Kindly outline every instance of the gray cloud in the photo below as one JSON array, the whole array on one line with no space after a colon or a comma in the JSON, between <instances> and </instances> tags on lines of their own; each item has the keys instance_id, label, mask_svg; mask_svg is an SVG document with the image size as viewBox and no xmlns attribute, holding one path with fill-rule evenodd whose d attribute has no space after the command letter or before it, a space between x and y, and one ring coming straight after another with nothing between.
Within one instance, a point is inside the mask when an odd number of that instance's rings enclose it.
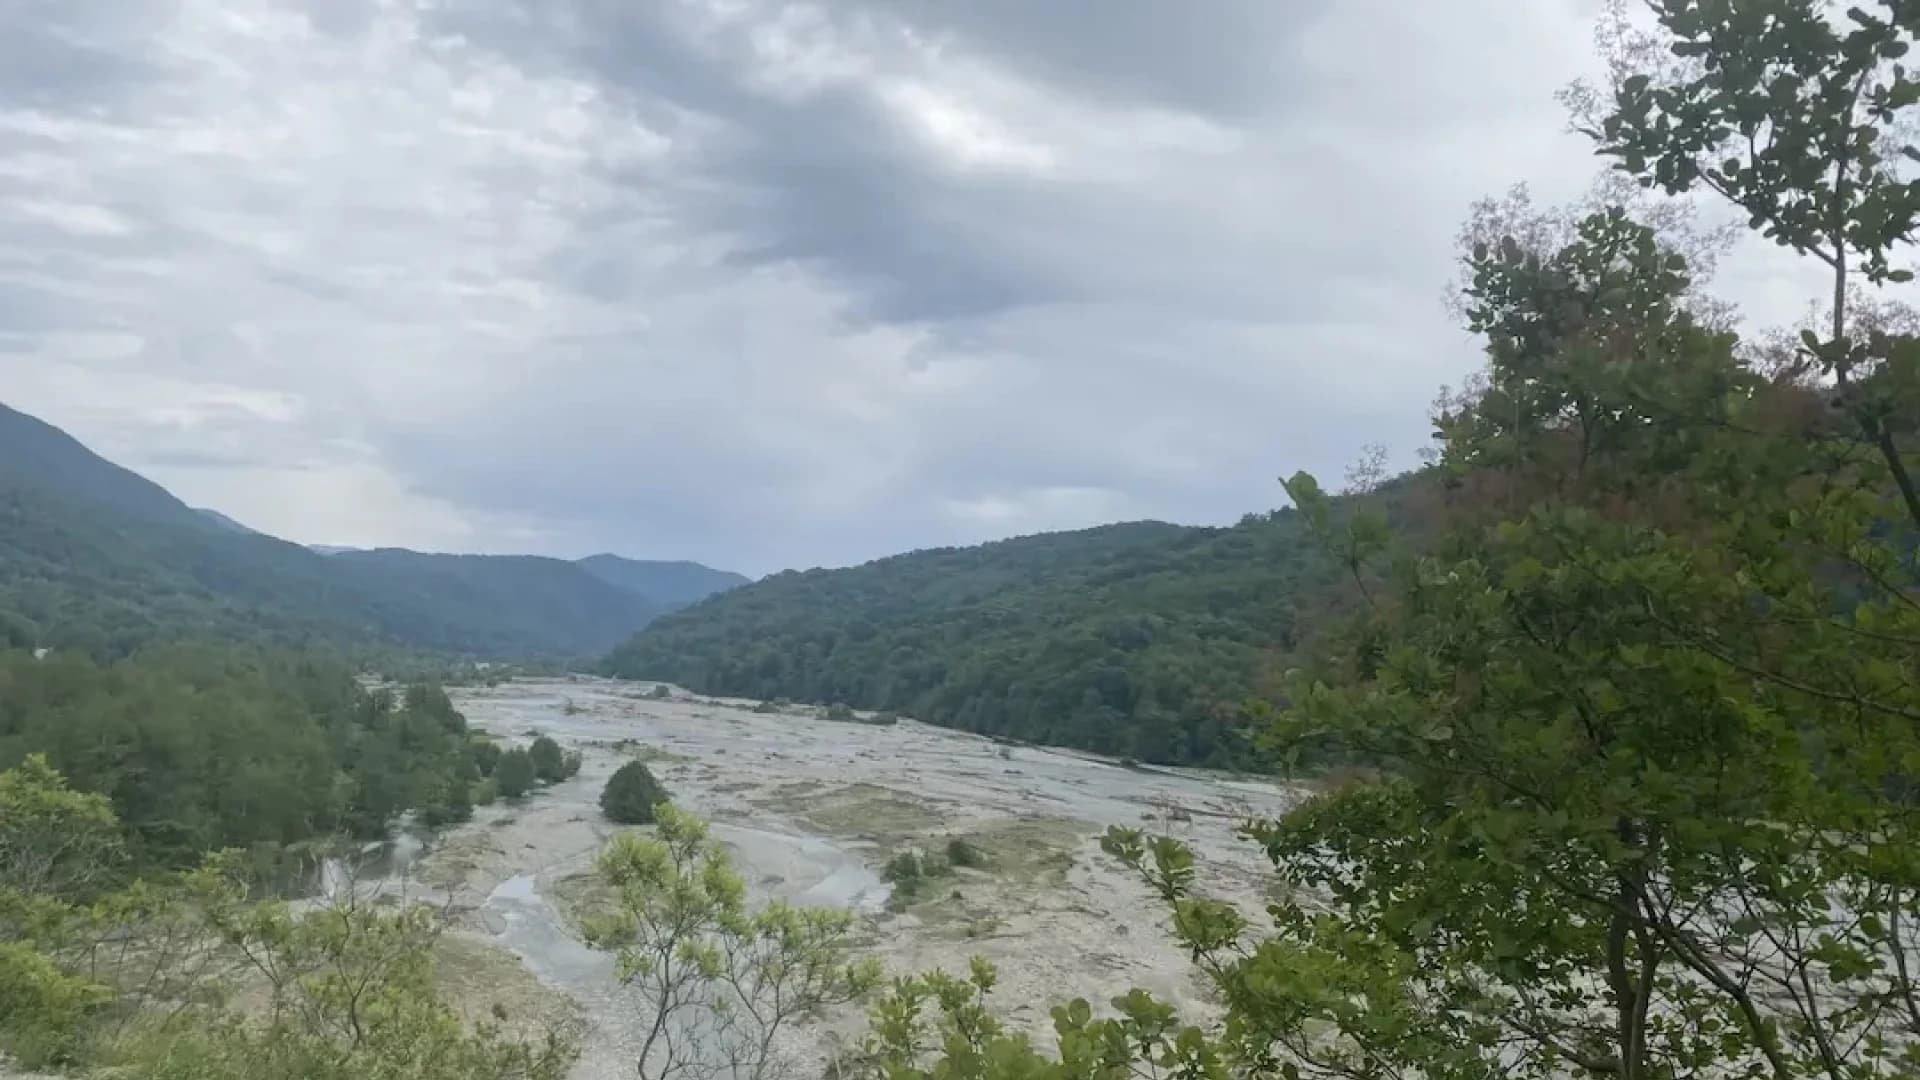
<instances>
[{"instance_id":1,"label":"gray cloud","mask_svg":"<svg viewBox=\"0 0 1920 1080\"><path fill-rule=\"evenodd\" d=\"M1129 517L1221 522L1280 501L1274 476L1304 466L1331 475L1375 439L1411 462L1432 392L1474 362L1439 306L1455 225L1471 199L1525 177L1549 194L1578 187L1592 170L1549 97L1585 57L1586 0L1464 0L1434 12L1381 0L1209 4L710 0L172 0L166 3L29 2L0 14L0 395L44 415L202 504L305 541L690 557L756 572Z\"/></svg>"}]
</instances>

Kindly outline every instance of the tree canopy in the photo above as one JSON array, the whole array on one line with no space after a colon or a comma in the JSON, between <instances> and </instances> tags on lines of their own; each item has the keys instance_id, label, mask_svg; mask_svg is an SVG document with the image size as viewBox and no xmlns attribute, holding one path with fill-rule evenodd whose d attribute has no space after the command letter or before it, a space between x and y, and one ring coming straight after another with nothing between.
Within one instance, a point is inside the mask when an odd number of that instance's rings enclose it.
<instances>
[{"instance_id":1,"label":"tree canopy","mask_svg":"<svg viewBox=\"0 0 1920 1080\"><path fill-rule=\"evenodd\" d=\"M1086 749L1153 762L1247 766L1257 760L1240 705L1254 693L1273 656L1290 651L1329 610L1344 609L1344 598L1326 598L1339 566L1312 543L1296 513L1285 510L1221 530L1141 523L1029 537L975 547L914 552L849 569L780 573L658 620L608 657L603 670L622 677L665 680L700 692L833 703L893 712L968 731ZM1404 491L1381 496L1398 508Z\"/></svg>"}]
</instances>

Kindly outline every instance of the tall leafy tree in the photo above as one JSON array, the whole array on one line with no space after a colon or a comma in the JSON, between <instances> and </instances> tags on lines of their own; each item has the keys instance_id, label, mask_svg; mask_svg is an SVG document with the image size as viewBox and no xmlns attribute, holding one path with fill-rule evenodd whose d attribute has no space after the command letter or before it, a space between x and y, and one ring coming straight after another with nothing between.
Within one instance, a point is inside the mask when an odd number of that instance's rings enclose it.
<instances>
[{"instance_id":1,"label":"tall leafy tree","mask_svg":"<svg viewBox=\"0 0 1920 1080\"><path fill-rule=\"evenodd\" d=\"M1913 930L1920 913L1914 778L1920 763L1920 586L1910 440L1920 411L1920 346L1894 324L1858 318L1873 290L1911 280L1900 259L1920 208L1905 132L1920 91L1903 66L1920 10L1894 1L1848 9L1803 0L1654 0L1660 49L1627 57L1593 135L1629 176L1674 193L1710 187L1745 209L1753 226L1832 272L1828 319L1797 342L1806 363L1770 372L1692 296L1688 261L1619 209L1586 217L1546 247L1522 237L1488 238L1470 253L1464 312L1488 346L1485 385L1441 414L1442 466L1454 489L1452 527L1422 555L1401 555L1343 646L1300 674L1274 740L1289 748L1324 740L1387 765L1389 778L1320 797L1255 830L1286 890L1269 933L1198 890L1190 852L1122 830L1108 847L1143 870L1174 907L1176 929L1228 1002L1224 1054L1238 1068L1346 1076L1900 1076L1920 1067ZM1384 560L1385 537L1333 519L1311 477L1288 488L1343 561Z\"/></svg>"}]
</instances>

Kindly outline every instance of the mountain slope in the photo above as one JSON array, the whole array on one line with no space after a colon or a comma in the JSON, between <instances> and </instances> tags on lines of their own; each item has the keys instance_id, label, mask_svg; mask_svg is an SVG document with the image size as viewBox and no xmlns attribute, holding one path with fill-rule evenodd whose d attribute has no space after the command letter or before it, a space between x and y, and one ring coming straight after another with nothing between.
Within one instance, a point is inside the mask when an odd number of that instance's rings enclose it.
<instances>
[{"instance_id":1,"label":"mountain slope","mask_svg":"<svg viewBox=\"0 0 1920 1080\"><path fill-rule=\"evenodd\" d=\"M1023 538L975 547L914 552L849 569L780 573L660 618L612 653L602 667L611 675L669 680L702 692L790 698L902 711L935 724L1170 763L1244 764L1253 751L1237 733L1237 713L1272 652L1292 646L1302 604L1318 608L1334 573L1296 513L1284 511L1225 530L1139 523Z\"/></svg>"},{"instance_id":2,"label":"mountain slope","mask_svg":"<svg viewBox=\"0 0 1920 1080\"><path fill-rule=\"evenodd\" d=\"M154 483L97 455L65 432L37 418L0 404L0 483L9 486L30 486L136 517L187 524L203 524L197 513Z\"/></svg>"},{"instance_id":3,"label":"mountain slope","mask_svg":"<svg viewBox=\"0 0 1920 1080\"><path fill-rule=\"evenodd\" d=\"M711 595L747 584L752 580L738 573L713 569L696 562L634 560L610 554L598 554L576 561L578 565L601 580L645 598L665 610L677 609L699 601Z\"/></svg>"},{"instance_id":4,"label":"mountain slope","mask_svg":"<svg viewBox=\"0 0 1920 1080\"><path fill-rule=\"evenodd\" d=\"M215 510L204 508L195 508L195 512L208 522L216 526L231 532L246 533L256 532L232 518Z\"/></svg>"},{"instance_id":5,"label":"mountain slope","mask_svg":"<svg viewBox=\"0 0 1920 1080\"><path fill-rule=\"evenodd\" d=\"M564 651L576 655L594 655L627 636L659 614L663 607L647 598L609 584L572 562L545 557L428 554L399 549L381 549L325 555L326 564L359 586L472 625L483 625L511 611L517 632L561 645Z\"/></svg>"},{"instance_id":6,"label":"mountain slope","mask_svg":"<svg viewBox=\"0 0 1920 1080\"><path fill-rule=\"evenodd\" d=\"M53 426L0 405L0 640L78 649L102 655L118 655L149 641L182 637L255 638L293 645L318 641L508 658L554 658L598 654L645 623L661 608L564 560L501 558L467 562L455 557L384 553L329 557L268 536L232 528L188 507L158 486L100 457Z\"/></svg>"}]
</instances>

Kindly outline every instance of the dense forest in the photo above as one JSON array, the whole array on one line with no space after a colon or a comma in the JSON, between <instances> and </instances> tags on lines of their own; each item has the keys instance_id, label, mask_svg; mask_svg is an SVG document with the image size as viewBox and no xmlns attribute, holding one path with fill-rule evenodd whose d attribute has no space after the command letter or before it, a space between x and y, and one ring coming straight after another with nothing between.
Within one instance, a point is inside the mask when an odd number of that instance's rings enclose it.
<instances>
[{"instance_id":1,"label":"dense forest","mask_svg":"<svg viewBox=\"0 0 1920 1080\"><path fill-rule=\"evenodd\" d=\"M641 562L603 555L584 563L533 557L431 555L389 550L322 555L188 507L154 484L99 458L63 432L0 405L0 643L72 650L102 657L124 656L146 643L184 638L297 646L317 644L513 659L596 656L661 612L744 579L693 564Z\"/></svg>"},{"instance_id":2,"label":"dense forest","mask_svg":"<svg viewBox=\"0 0 1920 1080\"><path fill-rule=\"evenodd\" d=\"M920 551L847 569L781 573L658 620L610 655L603 666L610 675L668 680L703 692L845 704L902 712L929 722L994 735L1173 764L1248 765L1257 757L1243 708L1269 667L1347 601L1330 588L1340 564L1314 543L1300 515L1284 509L1223 530L1141 522L1029 537L967 548ZM1398 508L1412 484L1401 482L1378 499Z\"/></svg>"},{"instance_id":3,"label":"dense forest","mask_svg":"<svg viewBox=\"0 0 1920 1080\"><path fill-rule=\"evenodd\" d=\"M36 660L25 651L0 651L0 770L41 754L75 786L107 797L140 863L179 866L213 849L240 848L271 854L281 846L338 836L381 837L398 813L413 808L430 824L465 818L498 750L468 734L464 720L440 689L416 684L399 693L365 689L346 664L314 654L177 646L105 664L67 653Z\"/></svg>"}]
</instances>

